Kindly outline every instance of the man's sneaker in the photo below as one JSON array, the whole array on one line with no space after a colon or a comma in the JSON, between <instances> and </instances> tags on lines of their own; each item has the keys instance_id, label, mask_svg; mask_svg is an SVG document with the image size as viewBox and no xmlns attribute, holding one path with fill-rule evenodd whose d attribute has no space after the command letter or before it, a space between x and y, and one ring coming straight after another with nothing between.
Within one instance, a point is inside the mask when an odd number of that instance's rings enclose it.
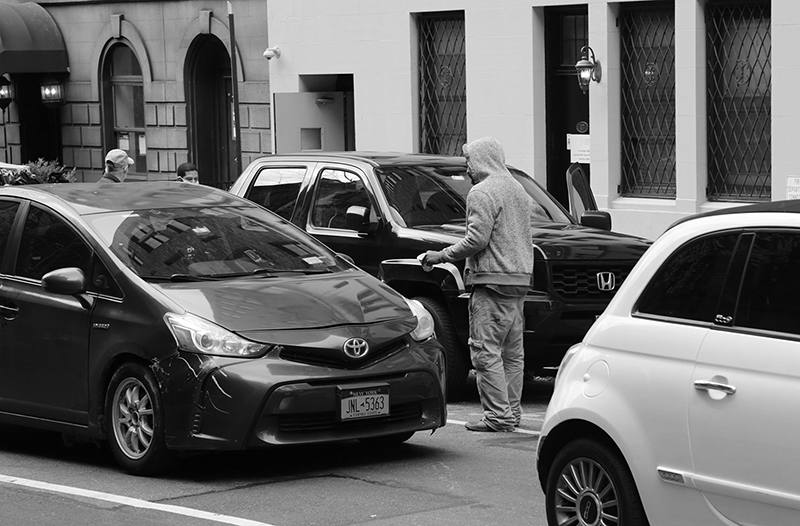
<instances>
[{"instance_id":1,"label":"man's sneaker","mask_svg":"<svg viewBox=\"0 0 800 526\"><path fill-rule=\"evenodd\" d=\"M465 428L468 430L478 432L508 432L513 431L513 429L507 430L498 430L493 428L488 425L485 421L482 420L477 422L469 422L465 423Z\"/></svg>"}]
</instances>

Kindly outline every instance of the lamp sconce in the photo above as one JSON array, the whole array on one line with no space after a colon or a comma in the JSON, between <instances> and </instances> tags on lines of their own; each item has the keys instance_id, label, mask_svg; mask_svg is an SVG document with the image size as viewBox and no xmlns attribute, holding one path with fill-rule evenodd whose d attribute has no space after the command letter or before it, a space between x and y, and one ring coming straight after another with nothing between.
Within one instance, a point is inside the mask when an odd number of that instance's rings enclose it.
<instances>
[{"instance_id":1,"label":"lamp sconce","mask_svg":"<svg viewBox=\"0 0 800 526\"><path fill-rule=\"evenodd\" d=\"M277 47L269 47L263 52L263 56L268 60L270 60L274 58L280 58L281 54L281 52L280 48L276 46Z\"/></svg>"},{"instance_id":2,"label":"lamp sconce","mask_svg":"<svg viewBox=\"0 0 800 526\"><path fill-rule=\"evenodd\" d=\"M63 83L52 78L47 78L42 81L40 88L41 90L41 100L44 105L50 107L57 107L65 102L64 95L64 87Z\"/></svg>"},{"instance_id":3,"label":"lamp sconce","mask_svg":"<svg viewBox=\"0 0 800 526\"><path fill-rule=\"evenodd\" d=\"M601 65L596 59L593 49L588 46L581 47L581 58L575 65L578 75L579 86L584 93L588 92L590 81L600 82L602 75Z\"/></svg>"},{"instance_id":4,"label":"lamp sconce","mask_svg":"<svg viewBox=\"0 0 800 526\"><path fill-rule=\"evenodd\" d=\"M0 75L0 110L5 111L13 100L15 96L14 86L12 82L4 76Z\"/></svg>"},{"instance_id":5,"label":"lamp sconce","mask_svg":"<svg viewBox=\"0 0 800 526\"><path fill-rule=\"evenodd\" d=\"M321 97L316 99L315 102L318 106L324 106L328 104L333 102L334 100L333 98L325 96L326 97Z\"/></svg>"}]
</instances>

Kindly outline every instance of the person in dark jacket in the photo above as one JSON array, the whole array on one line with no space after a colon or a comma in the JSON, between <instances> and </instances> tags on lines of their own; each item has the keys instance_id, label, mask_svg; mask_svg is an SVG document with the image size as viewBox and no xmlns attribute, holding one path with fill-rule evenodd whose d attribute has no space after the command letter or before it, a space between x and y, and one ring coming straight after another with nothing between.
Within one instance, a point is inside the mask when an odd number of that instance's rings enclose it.
<instances>
[{"instance_id":1,"label":"person in dark jacket","mask_svg":"<svg viewBox=\"0 0 800 526\"><path fill-rule=\"evenodd\" d=\"M124 150L118 149L112 149L107 154L105 160L105 171L99 182L104 183L116 183L123 182L127 176L129 166L135 163Z\"/></svg>"},{"instance_id":2,"label":"person in dark jacket","mask_svg":"<svg viewBox=\"0 0 800 526\"><path fill-rule=\"evenodd\" d=\"M523 337L523 302L530 285L533 266L533 247L530 229L531 216L534 210L534 201L507 169L502 146L494 138L485 137L463 145L463 153L467 160L467 172L474 184L467 197L467 228L465 237L459 242L440 251L428 251L420 257L424 266L465 259L465 283L473 286L469 302L470 324L469 346L472 363L476 371L477 385L484 412L481 421L465 423L467 430L489 432L513 431L520 423L524 360Z\"/></svg>"}]
</instances>

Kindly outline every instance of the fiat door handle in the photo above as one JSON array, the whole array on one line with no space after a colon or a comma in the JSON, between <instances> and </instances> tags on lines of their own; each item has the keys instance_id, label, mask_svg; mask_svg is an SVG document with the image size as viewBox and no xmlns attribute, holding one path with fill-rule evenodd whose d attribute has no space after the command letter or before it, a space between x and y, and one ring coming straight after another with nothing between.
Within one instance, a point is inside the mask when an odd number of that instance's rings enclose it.
<instances>
[{"instance_id":1,"label":"fiat door handle","mask_svg":"<svg viewBox=\"0 0 800 526\"><path fill-rule=\"evenodd\" d=\"M715 382L708 380L695 380L694 385L695 389L705 391L715 390L724 392L726 394L733 395L736 391L736 387L731 385Z\"/></svg>"}]
</instances>

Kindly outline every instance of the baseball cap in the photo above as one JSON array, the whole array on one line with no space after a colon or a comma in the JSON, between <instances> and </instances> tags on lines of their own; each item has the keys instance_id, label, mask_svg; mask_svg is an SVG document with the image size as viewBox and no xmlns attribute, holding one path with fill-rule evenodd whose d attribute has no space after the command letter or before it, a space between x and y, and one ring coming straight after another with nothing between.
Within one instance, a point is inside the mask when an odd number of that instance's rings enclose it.
<instances>
[{"instance_id":1,"label":"baseball cap","mask_svg":"<svg viewBox=\"0 0 800 526\"><path fill-rule=\"evenodd\" d=\"M124 150L118 149L111 149L107 154L105 158L105 162L111 162L118 166L126 163L130 165L134 164L134 160L130 158Z\"/></svg>"}]
</instances>

